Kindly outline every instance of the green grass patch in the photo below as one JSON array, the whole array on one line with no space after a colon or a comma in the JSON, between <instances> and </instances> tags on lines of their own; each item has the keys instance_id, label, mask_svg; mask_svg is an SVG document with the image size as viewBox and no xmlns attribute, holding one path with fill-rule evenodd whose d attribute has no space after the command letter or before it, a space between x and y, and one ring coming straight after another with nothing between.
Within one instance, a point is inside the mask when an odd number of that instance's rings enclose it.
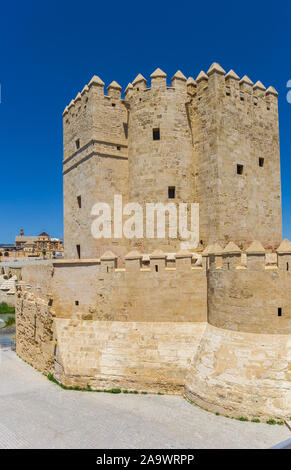
<instances>
[{"instance_id":1,"label":"green grass patch","mask_svg":"<svg viewBox=\"0 0 291 470\"><path fill-rule=\"evenodd\" d=\"M260 420L257 418L255 418L251 420L251 422L258 423L260 423Z\"/></svg>"},{"instance_id":2,"label":"green grass patch","mask_svg":"<svg viewBox=\"0 0 291 470\"><path fill-rule=\"evenodd\" d=\"M244 417L243 417L236 418L240 421L249 421L248 418Z\"/></svg>"}]
</instances>

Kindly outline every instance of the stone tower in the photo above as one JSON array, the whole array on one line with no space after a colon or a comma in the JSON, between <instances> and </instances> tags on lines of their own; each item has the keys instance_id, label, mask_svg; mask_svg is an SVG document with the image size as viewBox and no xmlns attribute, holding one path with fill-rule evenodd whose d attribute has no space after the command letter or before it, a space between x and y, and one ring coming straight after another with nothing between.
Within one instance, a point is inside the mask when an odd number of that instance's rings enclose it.
<instances>
[{"instance_id":1,"label":"stone tower","mask_svg":"<svg viewBox=\"0 0 291 470\"><path fill-rule=\"evenodd\" d=\"M207 74L201 71L196 80L196 86L193 90L193 97L189 106L191 118L193 138L193 154L195 170L195 198L200 204L200 238L208 244L218 242L225 246L230 239L243 247L256 238L266 246L279 246L282 236L280 160L278 123L277 92L272 86L266 89L260 81L254 85L246 75L240 80L234 71L226 72L215 62L209 69Z\"/></svg>"},{"instance_id":2,"label":"stone tower","mask_svg":"<svg viewBox=\"0 0 291 470\"><path fill-rule=\"evenodd\" d=\"M112 249L111 240L95 240L91 233L91 225L94 218L91 214L93 206L99 202L107 202L112 206L114 194L120 194L126 197L128 185L127 144L127 125L128 115L127 110L121 100L121 88L116 82L112 82L107 89L108 95L104 96L104 83L99 77L94 76L89 83L66 108L63 114L64 144L63 178L64 184L64 226L65 254L66 258L96 258L107 249Z\"/></svg>"},{"instance_id":3,"label":"stone tower","mask_svg":"<svg viewBox=\"0 0 291 470\"><path fill-rule=\"evenodd\" d=\"M243 248L252 240L259 239L266 248L278 246L282 237L280 170L277 93L273 87L266 89L260 81L255 84L245 75L241 80L232 70L227 73L215 62L206 73L201 71L196 79L185 77L179 70L172 79L171 86L167 85L165 73L158 68L151 76L151 87L147 88L147 81L140 73L126 89L121 100L121 87L114 81L107 89L108 95L104 96L104 82L95 75L64 111L64 232L66 257L96 258L109 249L121 257L132 247L137 247L146 253L159 248L169 252L180 249L180 239L170 239L167 233L165 239L94 239L91 234L92 208L97 202L107 202L112 208L114 195L122 195L124 202L138 202L144 206L146 202L161 203L182 202L199 203L200 239L202 247L217 242L225 246L230 239Z\"/></svg>"},{"instance_id":4,"label":"stone tower","mask_svg":"<svg viewBox=\"0 0 291 470\"><path fill-rule=\"evenodd\" d=\"M162 70L156 69L151 75L151 87L147 89L147 80L139 74L133 82L133 87L126 96L129 112L128 156L129 160L129 201L137 202L144 206L147 203L159 203L167 204L173 202L194 202L194 183L193 154L190 123L188 119L186 104L188 100L186 78L179 70L171 80L171 87L167 86L166 75ZM133 240L131 244L147 251L152 251L159 248L168 251L180 250L180 238L170 239L166 229L165 239L151 239ZM169 221L166 213L166 224L168 229ZM144 233L146 228L144 220Z\"/></svg>"}]
</instances>

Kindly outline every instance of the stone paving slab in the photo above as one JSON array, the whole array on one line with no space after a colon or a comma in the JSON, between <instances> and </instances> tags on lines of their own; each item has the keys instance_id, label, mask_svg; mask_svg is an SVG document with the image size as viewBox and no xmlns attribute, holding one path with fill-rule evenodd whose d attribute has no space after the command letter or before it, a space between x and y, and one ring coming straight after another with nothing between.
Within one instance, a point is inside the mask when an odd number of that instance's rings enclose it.
<instances>
[{"instance_id":1,"label":"stone paving slab","mask_svg":"<svg viewBox=\"0 0 291 470\"><path fill-rule=\"evenodd\" d=\"M291 434L286 426L272 426L260 423L241 422L214 415L191 405L181 397L173 396L112 394L69 391L64 390L49 381L41 374L19 359L14 352L7 350L0 350L0 448L165 448L269 448L290 438Z\"/></svg>"}]
</instances>

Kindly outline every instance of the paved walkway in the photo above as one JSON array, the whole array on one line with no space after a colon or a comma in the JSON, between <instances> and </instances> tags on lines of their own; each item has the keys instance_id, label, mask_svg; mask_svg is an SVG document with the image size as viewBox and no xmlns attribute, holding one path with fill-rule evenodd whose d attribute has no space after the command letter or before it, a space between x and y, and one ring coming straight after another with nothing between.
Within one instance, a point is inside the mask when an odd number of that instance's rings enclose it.
<instances>
[{"instance_id":1,"label":"paved walkway","mask_svg":"<svg viewBox=\"0 0 291 470\"><path fill-rule=\"evenodd\" d=\"M43 376L18 358L14 352L1 349L0 354L0 448L183 448L269 448L291 437L290 431L284 426L274 426L258 423L241 422L214 415L189 404L183 398L175 396L133 395L67 391L50 382Z\"/></svg>"}]
</instances>

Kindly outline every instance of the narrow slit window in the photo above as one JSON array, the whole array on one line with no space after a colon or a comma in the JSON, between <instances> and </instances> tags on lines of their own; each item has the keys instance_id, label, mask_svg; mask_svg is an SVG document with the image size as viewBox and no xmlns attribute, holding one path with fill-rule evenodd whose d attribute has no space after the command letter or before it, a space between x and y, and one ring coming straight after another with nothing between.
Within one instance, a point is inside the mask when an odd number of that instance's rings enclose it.
<instances>
[{"instance_id":1,"label":"narrow slit window","mask_svg":"<svg viewBox=\"0 0 291 470\"><path fill-rule=\"evenodd\" d=\"M168 198L170 199L174 199L175 197L175 188L174 186L170 186L169 188L168 186Z\"/></svg>"},{"instance_id":2,"label":"narrow slit window","mask_svg":"<svg viewBox=\"0 0 291 470\"><path fill-rule=\"evenodd\" d=\"M77 246L76 244L77 256L79 260L81 257L81 248L79 244Z\"/></svg>"},{"instance_id":3,"label":"narrow slit window","mask_svg":"<svg viewBox=\"0 0 291 470\"><path fill-rule=\"evenodd\" d=\"M158 272L158 265L155 265L155 271Z\"/></svg>"},{"instance_id":4,"label":"narrow slit window","mask_svg":"<svg viewBox=\"0 0 291 470\"><path fill-rule=\"evenodd\" d=\"M289 271L289 262L287 262L286 265L286 270Z\"/></svg>"},{"instance_id":5,"label":"narrow slit window","mask_svg":"<svg viewBox=\"0 0 291 470\"><path fill-rule=\"evenodd\" d=\"M75 302L76 307L77 306L79 305L79 301L77 299Z\"/></svg>"},{"instance_id":6,"label":"narrow slit window","mask_svg":"<svg viewBox=\"0 0 291 470\"><path fill-rule=\"evenodd\" d=\"M282 309L280 306L278 309L278 316L281 317L282 315Z\"/></svg>"},{"instance_id":7,"label":"narrow slit window","mask_svg":"<svg viewBox=\"0 0 291 470\"><path fill-rule=\"evenodd\" d=\"M237 173L238 175L242 175L243 173L243 165L239 164L237 164Z\"/></svg>"},{"instance_id":8,"label":"narrow slit window","mask_svg":"<svg viewBox=\"0 0 291 470\"><path fill-rule=\"evenodd\" d=\"M81 196L77 196L77 200L78 208L81 208L82 204L81 200Z\"/></svg>"},{"instance_id":9,"label":"narrow slit window","mask_svg":"<svg viewBox=\"0 0 291 470\"><path fill-rule=\"evenodd\" d=\"M78 149L80 148L80 139L78 139L75 141L76 149Z\"/></svg>"},{"instance_id":10,"label":"narrow slit window","mask_svg":"<svg viewBox=\"0 0 291 470\"><path fill-rule=\"evenodd\" d=\"M153 140L160 140L160 130L159 128L155 128L154 130L153 128Z\"/></svg>"},{"instance_id":11,"label":"narrow slit window","mask_svg":"<svg viewBox=\"0 0 291 470\"><path fill-rule=\"evenodd\" d=\"M259 166L262 167L264 166L264 158L259 158Z\"/></svg>"}]
</instances>

